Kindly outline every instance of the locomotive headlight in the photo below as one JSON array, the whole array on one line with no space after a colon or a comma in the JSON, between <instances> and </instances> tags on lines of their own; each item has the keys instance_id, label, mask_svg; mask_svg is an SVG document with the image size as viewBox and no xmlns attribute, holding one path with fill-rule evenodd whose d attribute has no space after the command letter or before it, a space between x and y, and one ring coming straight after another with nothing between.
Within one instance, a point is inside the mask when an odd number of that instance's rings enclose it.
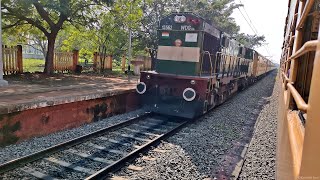
<instances>
[{"instance_id":1,"label":"locomotive headlight","mask_svg":"<svg viewBox=\"0 0 320 180\"><path fill-rule=\"evenodd\" d=\"M174 17L174 21L177 23L182 23L186 22L187 19L186 16L180 15L182 16L177 15Z\"/></svg>"},{"instance_id":2,"label":"locomotive headlight","mask_svg":"<svg viewBox=\"0 0 320 180\"><path fill-rule=\"evenodd\" d=\"M151 79L150 75L147 75L146 77L148 80Z\"/></svg>"},{"instance_id":3,"label":"locomotive headlight","mask_svg":"<svg viewBox=\"0 0 320 180\"><path fill-rule=\"evenodd\" d=\"M196 81L194 80L192 80L190 81L191 85L195 85L196 83Z\"/></svg>"},{"instance_id":4,"label":"locomotive headlight","mask_svg":"<svg viewBox=\"0 0 320 180\"><path fill-rule=\"evenodd\" d=\"M181 47L182 45L182 40L178 39L177 40L176 39L174 43L176 47Z\"/></svg>"},{"instance_id":5,"label":"locomotive headlight","mask_svg":"<svg viewBox=\"0 0 320 180\"><path fill-rule=\"evenodd\" d=\"M193 101L195 99L196 95L196 93L194 89L190 88L186 88L183 92L183 96L184 100L185 100L189 102Z\"/></svg>"},{"instance_id":6,"label":"locomotive headlight","mask_svg":"<svg viewBox=\"0 0 320 180\"><path fill-rule=\"evenodd\" d=\"M143 82L139 82L136 87L136 89L137 93L142 95L143 94L146 92L146 84Z\"/></svg>"}]
</instances>

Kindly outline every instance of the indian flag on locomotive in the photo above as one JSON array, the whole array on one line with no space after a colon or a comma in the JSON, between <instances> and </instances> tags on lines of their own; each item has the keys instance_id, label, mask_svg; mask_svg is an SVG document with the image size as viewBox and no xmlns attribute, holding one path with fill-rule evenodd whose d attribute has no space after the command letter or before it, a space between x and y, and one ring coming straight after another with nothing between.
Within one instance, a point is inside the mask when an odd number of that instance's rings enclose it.
<instances>
[{"instance_id":1,"label":"indian flag on locomotive","mask_svg":"<svg viewBox=\"0 0 320 180\"><path fill-rule=\"evenodd\" d=\"M170 37L170 33L168 32L162 32L162 38L167 39Z\"/></svg>"}]
</instances>

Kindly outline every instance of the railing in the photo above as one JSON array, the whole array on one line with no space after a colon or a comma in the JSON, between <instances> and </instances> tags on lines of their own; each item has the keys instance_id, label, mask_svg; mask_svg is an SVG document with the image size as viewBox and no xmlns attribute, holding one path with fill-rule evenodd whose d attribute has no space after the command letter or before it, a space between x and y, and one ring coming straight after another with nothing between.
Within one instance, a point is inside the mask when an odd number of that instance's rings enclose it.
<instances>
[{"instance_id":1,"label":"railing","mask_svg":"<svg viewBox=\"0 0 320 180\"><path fill-rule=\"evenodd\" d=\"M94 54L93 61L93 67L94 71L99 71L101 69L108 70L112 70L112 64L113 56L111 55L103 55L100 53L95 52ZM103 65L103 69L102 67Z\"/></svg>"},{"instance_id":2,"label":"railing","mask_svg":"<svg viewBox=\"0 0 320 180\"><path fill-rule=\"evenodd\" d=\"M9 47L4 46L2 49L3 71L4 75L15 74L19 73L23 73L22 56L22 46L18 45L19 46Z\"/></svg>"},{"instance_id":3,"label":"railing","mask_svg":"<svg viewBox=\"0 0 320 180\"><path fill-rule=\"evenodd\" d=\"M228 55L225 54L221 52L217 52L216 54L215 69L218 69L220 73L221 72L222 72L225 65L225 62ZM219 59L219 64L217 64L218 62Z\"/></svg>"},{"instance_id":4,"label":"railing","mask_svg":"<svg viewBox=\"0 0 320 180\"><path fill-rule=\"evenodd\" d=\"M284 72L282 72L282 74L284 81L284 88L289 90L291 94L297 105L298 109L302 111L307 112L308 108L308 104L307 104L299 93L290 81L290 80ZM295 60L305 54L312 51L316 51L317 47L317 46L320 42L317 40L312 40L314 41L309 41L307 42L289 58L285 62L285 63Z\"/></svg>"},{"instance_id":5,"label":"railing","mask_svg":"<svg viewBox=\"0 0 320 180\"><path fill-rule=\"evenodd\" d=\"M201 77L202 73L204 58L205 57L203 56L208 55L210 64L210 75L211 77L213 73L213 69L212 62L211 53L208 51L203 51L201 60L200 69L200 74L199 74Z\"/></svg>"},{"instance_id":6,"label":"railing","mask_svg":"<svg viewBox=\"0 0 320 180\"><path fill-rule=\"evenodd\" d=\"M151 57L145 56L136 56L134 59L138 61L143 61L143 64L141 66L141 70L146 71L151 70L151 66L152 62Z\"/></svg>"},{"instance_id":7,"label":"railing","mask_svg":"<svg viewBox=\"0 0 320 180\"><path fill-rule=\"evenodd\" d=\"M144 71L152 70L152 61L151 57L143 56L144 60L143 58L144 61L143 68Z\"/></svg>"},{"instance_id":8,"label":"railing","mask_svg":"<svg viewBox=\"0 0 320 180\"><path fill-rule=\"evenodd\" d=\"M215 69L218 68L220 73L224 74L223 75L227 74L227 76L233 75L234 74L237 67L237 63L239 59L240 61L240 57L231 56L226 54L222 52L217 52L216 54ZM218 59L220 59L219 64L217 64ZM216 73L217 72L213 73L216 74Z\"/></svg>"},{"instance_id":9,"label":"railing","mask_svg":"<svg viewBox=\"0 0 320 180\"><path fill-rule=\"evenodd\" d=\"M307 112L308 108L308 104L307 104L299 93L290 81L290 80L285 73L286 72L282 72L282 76L284 81L284 88L289 90L291 94L297 105L298 109L302 111ZM285 62L285 63L295 60L305 54L312 51L316 51L318 44L319 46L320 41L318 40L312 40L314 41L309 41L307 42L286 61Z\"/></svg>"},{"instance_id":10,"label":"railing","mask_svg":"<svg viewBox=\"0 0 320 180\"><path fill-rule=\"evenodd\" d=\"M72 52L55 52L54 55L53 66L54 64L54 71L61 72L71 71L75 71L78 62L79 56L79 51L76 50Z\"/></svg>"},{"instance_id":11,"label":"railing","mask_svg":"<svg viewBox=\"0 0 320 180\"><path fill-rule=\"evenodd\" d=\"M314 41L309 41L304 44L299 50L290 57L287 61L292 61L290 60L295 59L307 53L308 52L315 51L317 47L318 41L319 40L312 40Z\"/></svg>"},{"instance_id":12,"label":"railing","mask_svg":"<svg viewBox=\"0 0 320 180\"><path fill-rule=\"evenodd\" d=\"M285 114L284 119L278 122L279 136L277 158L277 167L277 179L299 179L310 176L319 177L319 148L317 140L319 136L319 121L320 116L319 105L320 100L319 91L319 82L320 37L320 33L316 30L310 29L309 23L312 21L311 25L319 27L318 20L314 16L312 20L310 11L315 6L314 13L318 13L318 2L313 0L302 0L297 2L294 8L295 12L295 16L290 31L295 31L294 35L285 36L286 40L284 44L282 60L281 61L282 69L281 67L282 84L284 91L283 97L284 103L281 103L285 109L281 109ZM318 40L314 41L310 41L303 43L306 36L315 34L318 33ZM307 54L307 53L316 51L315 56L314 53ZM304 99L304 93L308 97ZM315 37L310 38L315 40ZM305 99L308 99L307 104ZM305 62L300 63L301 60ZM294 104L297 108L292 106Z\"/></svg>"},{"instance_id":13,"label":"railing","mask_svg":"<svg viewBox=\"0 0 320 180\"><path fill-rule=\"evenodd\" d=\"M298 24L297 26L297 30L301 29L301 27L302 29L304 25L310 11L311 11L312 7L314 4L314 0L306 0L304 9Z\"/></svg>"}]
</instances>

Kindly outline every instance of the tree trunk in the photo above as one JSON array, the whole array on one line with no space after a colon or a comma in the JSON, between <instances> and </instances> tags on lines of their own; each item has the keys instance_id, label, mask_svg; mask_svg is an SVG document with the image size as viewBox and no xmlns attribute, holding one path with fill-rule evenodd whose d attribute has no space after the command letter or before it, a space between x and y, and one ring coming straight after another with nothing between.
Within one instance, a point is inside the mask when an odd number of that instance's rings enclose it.
<instances>
[{"instance_id":1,"label":"tree trunk","mask_svg":"<svg viewBox=\"0 0 320 180\"><path fill-rule=\"evenodd\" d=\"M57 33L50 33L48 37L47 35L48 43L48 50L46 56L45 66L44 73L48 74L49 75L53 74L54 71L53 66L54 52L54 48L57 35Z\"/></svg>"}]
</instances>

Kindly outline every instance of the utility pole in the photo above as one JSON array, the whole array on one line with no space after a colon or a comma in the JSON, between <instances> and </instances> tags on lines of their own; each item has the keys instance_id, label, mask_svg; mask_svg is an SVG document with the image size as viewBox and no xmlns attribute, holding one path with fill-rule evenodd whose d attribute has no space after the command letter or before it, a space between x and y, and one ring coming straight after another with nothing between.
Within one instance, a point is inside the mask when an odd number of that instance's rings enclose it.
<instances>
[{"instance_id":1,"label":"utility pole","mask_svg":"<svg viewBox=\"0 0 320 180\"><path fill-rule=\"evenodd\" d=\"M131 68L130 68L132 53L132 31L130 26L129 29L129 42L128 57L128 80L130 83L130 76Z\"/></svg>"},{"instance_id":2,"label":"utility pole","mask_svg":"<svg viewBox=\"0 0 320 180\"><path fill-rule=\"evenodd\" d=\"M129 41L128 56L128 70L127 72L128 76L128 80L130 84L130 76L131 68L130 68L132 53L132 35L131 22L129 22ZM129 17L131 15L132 7L132 3L130 3Z\"/></svg>"},{"instance_id":3,"label":"utility pole","mask_svg":"<svg viewBox=\"0 0 320 180\"><path fill-rule=\"evenodd\" d=\"M8 82L4 80L3 79L3 61L2 56L3 58L2 51L2 27L1 20L2 22L1 15L1 0L0 1L0 87L3 86L7 86L8 84Z\"/></svg>"}]
</instances>

